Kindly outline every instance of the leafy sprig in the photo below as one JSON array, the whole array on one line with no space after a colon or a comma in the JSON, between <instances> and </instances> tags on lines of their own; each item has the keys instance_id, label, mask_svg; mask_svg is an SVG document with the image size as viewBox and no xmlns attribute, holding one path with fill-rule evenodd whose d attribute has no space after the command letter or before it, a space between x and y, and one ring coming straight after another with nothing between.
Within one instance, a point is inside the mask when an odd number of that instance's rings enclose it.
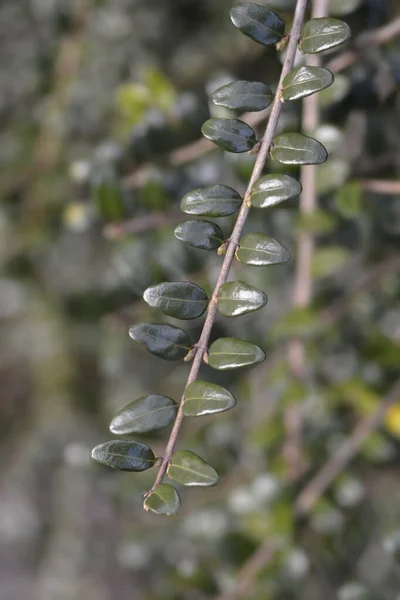
<instances>
[{"instance_id":1,"label":"leafy sprig","mask_svg":"<svg viewBox=\"0 0 400 600\"><path fill-rule=\"evenodd\" d=\"M188 450L175 451L183 419L226 411L235 406L235 398L226 388L198 379L202 361L219 370L233 369L263 361L266 355L261 348L247 341L228 337L217 339L209 348L209 340L217 313L233 318L248 312L261 309L268 302L265 293L241 281L227 282L234 259L250 265L263 266L283 263L289 260L289 253L278 241L256 232L241 236L251 207L269 208L296 196L301 192L301 184L291 176L273 173L262 176L268 157L286 165L321 164L327 160L327 150L317 140L299 133L275 134L284 102L298 100L328 87L333 81L333 75L327 69L304 66L293 69L297 49L304 53L315 53L332 48L348 39L350 31L346 24L336 19L312 19L304 24L307 0L297 0L292 29L286 36L284 23L276 13L266 7L247 2L235 5L231 11L231 20L240 31L258 43L287 50L275 95L264 83L240 81L223 86L212 95L215 104L242 111L259 111L272 104L270 115L263 138L258 142L254 130L240 119L208 119L202 127L202 134L224 150L236 153L248 152L257 153L252 175L243 198L233 189L221 184L194 190L184 197L181 204L183 212L202 219L185 221L176 227L175 236L189 245L224 255L220 273L211 298L196 284L185 282L166 282L148 288L143 295L146 302L171 317L184 320L197 318L208 311L199 340L194 344L182 329L167 324L143 323L131 327L129 333L132 339L143 345L152 353L164 359L193 361L186 386L179 405L166 396L152 394L136 400L122 410L112 421L110 430L118 435L149 431L166 426L175 420L163 457L156 458L150 448L141 442L119 440L104 443L93 449L92 457L99 462L121 470L139 471L158 466L158 473L150 491L145 494L144 508L159 514L174 516L180 509L180 496L174 486L164 483L165 476L183 486L209 486L218 483L218 473L200 457ZM220 226L204 217L222 217L240 211L231 235L226 240Z\"/></svg>"}]
</instances>

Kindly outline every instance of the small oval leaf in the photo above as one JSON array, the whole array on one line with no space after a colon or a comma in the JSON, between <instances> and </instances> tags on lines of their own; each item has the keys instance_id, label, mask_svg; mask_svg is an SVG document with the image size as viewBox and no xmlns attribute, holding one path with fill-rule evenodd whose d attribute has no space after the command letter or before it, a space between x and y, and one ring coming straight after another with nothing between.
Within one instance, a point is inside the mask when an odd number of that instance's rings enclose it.
<instances>
[{"instance_id":1,"label":"small oval leaf","mask_svg":"<svg viewBox=\"0 0 400 600\"><path fill-rule=\"evenodd\" d=\"M153 493L147 496L144 502L144 509L147 511L151 511L157 514L168 516L173 516L178 513L181 505L180 497L176 489L171 484L160 484Z\"/></svg>"},{"instance_id":2,"label":"small oval leaf","mask_svg":"<svg viewBox=\"0 0 400 600\"><path fill-rule=\"evenodd\" d=\"M292 165L319 164L324 163L327 159L328 155L324 146L314 138L297 133L285 133L278 136L274 139L273 145L270 153L272 158L280 163Z\"/></svg>"},{"instance_id":3,"label":"small oval leaf","mask_svg":"<svg viewBox=\"0 0 400 600\"><path fill-rule=\"evenodd\" d=\"M235 110L246 111L260 111L266 108L272 103L274 96L268 86L260 82L238 81L222 86L215 91L212 96L212 100L214 104Z\"/></svg>"},{"instance_id":4,"label":"small oval leaf","mask_svg":"<svg viewBox=\"0 0 400 600\"><path fill-rule=\"evenodd\" d=\"M350 28L344 21L330 17L318 18L312 19L305 23L302 29L301 36L300 48L303 53L314 54L333 48L343 43L350 38L351 34Z\"/></svg>"},{"instance_id":5,"label":"small oval leaf","mask_svg":"<svg viewBox=\"0 0 400 600\"><path fill-rule=\"evenodd\" d=\"M142 323L132 326L129 330L129 336L138 343L143 345L152 353L166 360L179 360L185 358L190 349L190 342L189 338L185 332L178 328L167 324L147 323Z\"/></svg>"},{"instance_id":6,"label":"small oval leaf","mask_svg":"<svg viewBox=\"0 0 400 600\"><path fill-rule=\"evenodd\" d=\"M256 144L256 136L254 131L251 127L241 120L235 119L213 118L206 121L201 128L203 135L225 151L236 153L242 153L250 150Z\"/></svg>"},{"instance_id":7,"label":"small oval leaf","mask_svg":"<svg viewBox=\"0 0 400 600\"><path fill-rule=\"evenodd\" d=\"M258 179L255 183L252 188L250 199L253 206L259 208L269 208L294 197L301 193L302 187L299 181L287 175L281 174L269 174Z\"/></svg>"},{"instance_id":8,"label":"small oval leaf","mask_svg":"<svg viewBox=\"0 0 400 600\"><path fill-rule=\"evenodd\" d=\"M118 470L135 472L147 470L153 466L156 460L150 447L141 442L118 440L101 443L92 450L92 458L97 462Z\"/></svg>"},{"instance_id":9,"label":"small oval leaf","mask_svg":"<svg viewBox=\"0 0 400 600\"><path fill-rule=\"evenodd\" d=\"M169 478L184 486L213 486L218 483L219 477L214 468L197 455L191 451L183 450L175 453L167 470L167 474Z\"/></svg>"},{"instance_id":10,"label":"small oval leaf","mask_svg":"<svg viewBox=\"0 0 400 600\"><path fill-rule=\"evenodd\" d=\"M168 426L174 420L177 410L177 404L170 398L162 395L154 394L150 394L134 401L125 407L115 416L111 422L110 427L111 432L117 435L122 435L140 432L147 432Z\"/></svg>"},{"instance_id":11,"label":"small oval leaf","mask_svg":"<svg viewBox=\"0 0 400 600\"><path fill-rule=\"evenodd\" d=\"M206 250L215 250L224 242L224 235L220 227L211 221L203 220L190 220L181 223L175 228L174 233L175 237L193 247Z\"/></svg>"},{"instance_id":12,"label":"small oval leaf","mask_svg":"<svg viewBox=\"0 0 400 600\"><path fill-rule=\"evenodd\" d=\"M152 307L158 309L167 315L175 318L185 320L199 318L205 311L208 304L208 298L204 291L198 285L188 282L165 282L160 284L152 286L145 290L143 297L146 302Z\"/></svg>"},{"instance_id":13,"label":"small oval leaf","mask_svg":"<svg viewBox=\"0 0 400 600\"><path fill-rule=\"evenodd\" d=\"M265 359L265 353L261 348L249 342L234 338L219 338L209 347L208 364L218 370L224 370L233 369L261 362Z\"/></svg>"},{"instance_id":14,"label":"small oval leaf","mask_svg":"<svg viewBox=\"0 0 400 600\"><path fill-rule=\"evenodd\" d=\"M246 35L258 43L268 46L274 45L284 36L285 28L285 24L275 12L263 6L248 2L240 2L233 7L230 12L231 19L234 25Z\"/></svg>"},{"instance_id":15,"label":"small oval leaf","mask_svg":"<svg viewBox=\"0 0 400 600\"><path fill-rule=\"evenodd\" d=\"M198 216L221 217L231 215L238 211L242 203L242 199L239 193L228 186L218 184L193 190L184 196L181 202L181 207L182 211L188 214Z\"/></svg>"},{"instance_id":16,"label":"small oval leaf","mask_svg":"<svg viewBox=\"0 0 400 600\"><path fill-rule=\"evenodd\" d=\"M326 88L332 85L334 78L333 74L327 69L319 67L307 66L301 66L294 69L285 77L283 81L282 98L287 101L297 100L309 96Z\"/></svg>"},{"instance_id":17,"label":"small oval leaf","mask_svg":"<svg viewBox=\"0 0 400 600\"><path fill-rule=\"evenodd\" d=\"M273 264L278 264L287 262L290 258L289 252L276 240L261 233L250 233L241 238L239 247L236 254L238 259L245 264L256 266L265 266Z\"/></svg>"},{"instance_id":18,"label":"small oval leaf","mask_svg":"<svg viewBox=\"0 0 400 600\"><path fill-rule=\"evenodd\" d=\"M234 396L226 389L218 385L203 381L195 381L188 386L185 390L184 395L183 414L188 417L194 417L223 412L234 407L236 402Z\"/></svg>"},{"instance_id":19,"label":"small oval leaf","mask_svg":"<svg viewBox=\"0 0 400 600\"><path fill-rule=\"evenodd\" d=\"M220 313L227 317L234 317L258 310L267 304L267 297L265 293L254 287L240 281L234 281L222 285L219 290L217 302L217 308Z\"/></svg>"}]
</instances>

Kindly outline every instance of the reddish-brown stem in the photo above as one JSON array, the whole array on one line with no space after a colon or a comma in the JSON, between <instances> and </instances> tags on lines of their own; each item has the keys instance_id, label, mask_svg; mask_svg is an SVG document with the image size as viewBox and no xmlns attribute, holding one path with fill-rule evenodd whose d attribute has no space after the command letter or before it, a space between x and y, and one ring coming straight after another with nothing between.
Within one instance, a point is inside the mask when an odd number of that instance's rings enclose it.
<instances>
[{"instance_id":1,"label":"reddish-brown stem","mask_svg":"<svg viewBox=\"0 0 400 600\"><path fill-rule=\"evenodd\" d=\"M314 245L313 235L301 232L298 237L293 292L293 307L300 309L309 306L312 298L312 287L311 264ZM296 403L291 405L285 410L284 421L286 433L284 452L287 463L289 478L294 479L299 477L304 469L304 461L301 448L302 428L300 406ZM316 165L305 165L301 169L302 192L300 196L299 208L300 214L306 215L315 211L317 204L316 175ZM302 130L306 135L312 135L319 123L320 113L317 93L305 98L303 103ZM299 339L292 339L288 347L288 358L290 370L293 376L297 378L303 378L305 371L305 349L304 342ZM313 0L311 14L312 18L321 18L326 16L328 12L328 0ZM305 60L309 66L321 66L321 60L319 55L308 55Z\"/></svg>"},{"instance_id":2,"label":"reddish-brown stem","mask_svg":"<svg viewBox=\"0 0 400 600\"><path fill-rule=\"evenodd\" d=\"M299 38L308 0L298 0L294 16L293 24L280 78L276 91L269 118L249 183L239 213L237 220L228 244L219 276L209 304L207 315L202 331L187 382L186 387L197 379L203 359L204 351L199 349L207 348L217 311L217 300L220 287L227 281L236 250L250 209L247 204L253 184L262 174L273 140L282 109L281 95L284 77L291 71L293 67ZM183 418L183 410L184 396L182 396L174 425L154 484L149 493L152 493L163 480L175 449Z\"/></svg>"}]
</instances>

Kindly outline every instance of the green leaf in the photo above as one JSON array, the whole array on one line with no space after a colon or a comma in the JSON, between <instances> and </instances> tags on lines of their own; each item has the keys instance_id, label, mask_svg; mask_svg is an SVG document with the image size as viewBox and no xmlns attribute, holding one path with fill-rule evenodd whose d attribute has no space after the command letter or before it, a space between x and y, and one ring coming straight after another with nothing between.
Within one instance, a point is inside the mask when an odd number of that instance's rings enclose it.
<instances>
[{"instance_id":1,"label":"green leaf","mask_svg":"<svg viewBox=\"0 0 400 600\"><path fill-rule=\"evenodd\" d=\"M331 247L319 248L314 252L312 260L311 269L313 277L320 278L332 275L340 270L349 259L350 256L349 251L342 247L338 246L329 246Z\"/></svg>"},{"instance_id":2,"label":"green leaf","mask_svg":"<svg viewBox=\"0 0 400 600\"><path fill-rule=\"evenodd\" d=\"M194 417L223 412L234 407L236 403L235 399L229 391L218 385L203 381L195 381L185 389L184 394L183 414L188 417Z\"/></svg>"},{"instance_id":3,"label":"green leaf","mask_svg":"<svg viewBox=\"0 0 400 600\"><path fill-rule=\"evenodd\" d=\"M273 100L274 96L268 86L259 82L238 81L222 86L215 91L212 96L213 103L219 106L223 106L230 109L244 111L260 111L268 107Z\"/></svg>"},{"instance_id":4,"label":"green leaf","mask_svg":"<svg viewBox=\"0 0 400 600\"><path fill-rule=\"evenodd\" d=\"M324 146L314 138L297 133L285 133L275 137L270 153L273 159L284 164L293 165L318 164L324 163L327 159L328 155Z\"/></svg>"},{"instance_id":5,"label":"green leaf","mask_svg":"<svg viewBox=\"0 0 400 600\"><path fill-rule=\"evenodd\" d=\"M210 366L218 370L227 370L249 365L256 363L261 362L265 359L265 353L261 348L251 343L239 339L226 337L228 338L220 338L213 343L209 348L208 363Z\"/></svg>"},{"instance_id":6,"label":"green leaf","mask_svg":"<svg viewBox=\"0 0 400 600\"><path fill-rule=\"evenodd\" d=\"M294 197L301 193L302 187L299 181L287 175L281 174L270 174L258 179L252 187L250 199L252 205L258 208L269 208Z\"/></svg>"},{"instance_id":7,"label":"green leaf","mask_svg":"<svg viewBox=\"0 0 400 600\"><path fill-rule=\"evenodd\" d=\"M201 458L191 451L183 450L175 453L167 470L167 474L169 478L184 486L213 486L217 484L219 480L219 476L213 467L212 467Z\"/></svg>"},{"instance_id":8,"label":"green leaf","mask_svg":"<svg viewBox=\"0 0 400 600\"><path fill-rule=\"evenodd\" d=\"M175 228L174 233L175 237L193 247L206 250L215 250L224 242L224 235L220 227L211 221L203 220L190 220L181 223Z\"/></svg>"},{"instance_id":9,"label":"green leaf","mask_svg":"<svg viewBox=\"0 0 400 600\"><path fill-rule=\"evenodd\" d=\"M334 78L333 74L328 70L324 68L309 66L301 66L294 69L285 77L283 81L282 98L286 101L290 101L300 99L309 96L326 88L332 85Z\"/></svg>"},{"instance_id":10,"label":"green leaf","mask_svg":"<svg viewBox=\"0 0 400 600\"><path fill-rule=\"evenodd\" d=\"M236 254L238 259L243 263L255 266L265 266L273 264L286 263L290 258L290 254L279 242L261 233L250 233L241 238L239 247Z\"/></svg>"},{"instance_id":11,"label":"green leaf","mask_svg":"<svg viewBox=\"0 0 400 600\"><path fill-rule=\"evenodd\" d=\"M130 337L140 344L144 345L150 352L166 360L179 360L185 358L190 349L190 340L186 333L182 330L176 327L167 324L147 323L142 323L132 326L129 330Z\"/></svg>"},{"instance_id":12,"label":"green leaf","mask_svg":"<svg viewBox=\"0 0 400 600\"><path fill-rule=\"evenodd\" d=\"M170 398L162 395L154 394L150 394L134 401L125 407L115 416L111 422L110 427L111 432L117 435L122 435L140 432L146 432L165 427L173 421L176 415L177 409L176 403Z\"/></svg>"},{"instance_id":13,"label":"green leaf","mask_svg":"<svg viewBox=\"0 0 400 600\"><path fill-rule=\"evenodd\" d=\"M344 184L348 178L351 170L351 165L350 161L340 157L333 157L318 169L315 177L316 183L316 187L318 194L322 195L327 194L335 190Z\"/></svg>"},{"instance_id":14,"label":"green leaf","mask_svg":"<svg viewBox=\"0 0 400 600\"><path fill-rule=\"evenodd\" d=\"M240 281L234 281L222 285L219 290L217 302L218 311L223 315L229 317L233 317L248 313L259 309L266 305L267 301L267 296L260 290L254 287Z\"/></svg>"},{"instance_id":15,"label":"green leaf","mask_svg":"<svg viewBox=\"0 0 400 600\"><path fill-rule=\"evenodd\" d=\"M359 214L361 207L361 183L357 180L353 180L339 187L335 196L335 200L336 208L343 217L350 219L354 218Z\"/></svg>"},{"instance_id":16,"label":"green leaf","mask_svg":"<svg viewBox=\"0 0 400 600\"><path fill-rule=\"evenodd\" d=\"M114 440L96 446L92 451L92 458L99 463L118 470L135 472L147 470L153 466L156 460L150 447L141 442L118 440Z\"/></svg>"},{"instance_id":17,"label":"green leaf","mask_svg":"<svg viewBox=\"0 0 400 600\"><path fill-rule=\"evenodd\" d=\"M256 138L254 130L248 125L241 120L235 119L214 118L206 121L203 125L201 130L204 136L209 139L225 151L236 153L242 153L251 149L256 144Z\"/></svg>"},{"instance_id":18,"label":"green leaf","mask_svg":"<svg viewBox=\"0 0 400 600\"><path fill-rule=\"evenodd\" d=\"M151 511L157 514L168 516L173 516L178 513L181 505L180 497L177 491L172 485L166 484L160 484L153 493L146 497L144 504L144 509L147 511Z\"/></svg>"},{"instance_id":19,"label":"green leaf","mask_svg":"<svg viewBox=\"0 0 400 600\"><path fill-rule=\"evenodd\" d=\"M329 17L327 18L320 18L312 19L305 23L302 29L301 36L300 48L303 53L314 54L333 48L343 43L350 38L351 34L350 28L344 21Z\"/></svg>"},{"instance_id":20,"label":"green leaf","mask_svg":"<svg viewBox=\"0 0 400 600\"><path fill-rule=\"evenodd\" d=\"M209 186L193 190L184 196L181 202L181 207L182 211L188 214L198 216L221 217L231 215L238 211L242 203L242 199L239 193L228 186L216 184L218 185Z\"/></svg>"},{"instance_id":21,"label":"green leaf","mask_svg":"<svg viewBox=\"0 0 400 600\"><path fill-rule=\"evenodd\" d=\"M340 73L336 74L332 86L321 91L319 98L319 103L321 108L324 108L331 105L331 104L340 102L348 93L350 89L351 85L350 81L348 77Z\"/></svg>"},{"instance_id":22,"label":"green leaf","mask_svg":"<svg viewBox=\"0 0 400 600\"><path fill-rule=\"evenodd\" d=\"M93 194L100 216L106 220L121 220L125 215L125 211L122 191L116 176L111 170L105 169L101 170L97 169L95 180L93 186Z\"/></svg>"},{"instance_id":23,"label":"green leaf","mask_svg":"<svg viewBox=\"0 0 400 600\"><path fill-rule=\"evenodd\" d=\"M359 8L364 0L329 0L328 5L329 3L329 13L333 15L345 15L353 12Z\"/></svg>"},{"instance_id":24,"label":"green leaf","mask_svg":"<svg viewBox=\"0 0 400 600\"><path fill-rule=\"evenodd\" d=\"M158 309L167 315L176 318L185 320L199 318L205 311L208 304L208 298L204 291L198 285L188 282L165 282L160 284L152 286L146 289L143 295L144 300L152 307Z\"/></svg>"},{"instance_id":25,"label":"green leaf","mask_svg":"<svg viewBox=\"0 0 400 600\"><path fill-rule=\"evenodd\" d=\"M274 45L284 36L285 28L285 24L276 13L266 7L248 2L242 2L237 4L231 9L230 14L231 19L234 25L246 35L258 43L269 46Z\"/></svg>"}]
</instances>

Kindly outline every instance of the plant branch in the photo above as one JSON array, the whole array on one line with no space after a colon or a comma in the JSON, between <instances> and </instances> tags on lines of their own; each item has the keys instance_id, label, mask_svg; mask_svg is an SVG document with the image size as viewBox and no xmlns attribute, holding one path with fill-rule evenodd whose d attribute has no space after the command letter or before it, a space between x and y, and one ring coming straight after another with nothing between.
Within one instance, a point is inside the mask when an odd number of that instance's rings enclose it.
<instances>
[{"instance_id":1,"label":"plant branch","mask_svg":"<svg viewBox=\"0 0 400 600\"><path fill-rule=\"evenodd\" d=\"M400 379L398 379L383 399L376 411L372 414L360 421L349 438L343 443L335 454L321 470L299 494L294 504L294 512L296 517L306 516L314 504L323 494L335 478L349 463L357 454L366 440L376 429L381 423L388 408L395 402L399 400L400 394ZM261 544L245 563L237 576L234 589L220 595L216 600L234 600L241 596L248 596L255 580L260 571L267 566L275 555L278 548L273 546L269 539Z\"/></svg>"},{"instance_id":2,"label":"plant branch","mask_svg":"<svg viewBox=\"0 0 400 600\"><path fill-rule=\"evenodd\" d=\"M282 109L281 95L284 78L293 68L298 42L304 18L308 0L297 0L292 29L280 78L276 91L269 118L253 170L234 229L231 235L218 279L211 299L201 335L199 340L186 386L189 385L197 379L213 326L217 309L217 300L220 287L227 281L231 267L249 211L247 204L254 182L261 176L271 147ZM150 493L154 491L163 480L174 451L183 419L183 410L184 396L182 396L176 418L159 470L157 477Z\"/></svg>"},{"instance_id":3,"label":"plant branch","mask_svg":"<svg viewBox=\"0 0 400 600\"><path fill-rule=\"evenodd\" d=\"M381 27L369 33L363 34L358 37L354 44L355 49L348 50L327 62L326 67L334 73L337 73L344 70L356 62L362 55L374 47L387 42L400 34L400 17L389 24ZM201 138L189 144L172 151L168 156L168 164L172 166L181 166L190 162L202 156L215 148L214 144L208 140ZM148 164L144 164L136 169L122 180L122 184L126 189L130 189L142 186L146 181L152 165ZM265 119L268 110L256 113L245 113L239 118L253 127L257 126Z\"/></svg>"},{"instance_id":4,"label":"plant branch","mask_svg":"<svg viewBox=\"0 0 400 600\"><path fill-rule=\"evenodd\" d=\"M307 514L328 487L337 476L349 463L356 455L362 447L367 438L371 435L381 423L387 410L392 404L400 399L400 380L399 378L377 408L375 412L361 420L357 425L349 438L343 443L326 464L311 480L302 491L299 495L294 506L296 516L301 516Z\"/></svg>"},{"instance_id":5,"label":"plant branch","mask_svg":"<svg viewBox=\"0 0 400 600\"><path fill-rule=\"evenodd\" d=\"M293 308L306 308L312 300L312 285L311 266L314 243L312 234L301 232L298 237L293 292ZM284 449L284 455L286 459L290 478L297 479L301 474L304 468L304 461L301 448L302 428L300 408L298 404L293 404L285 410L284 419L286 438ZM299 211L301 215L307 215L315 211L317 206L316 165L306 165L301 168L301 178L302 190L299 203ZM318 125L320 117L318 94L313 94L303 100L302 131L307 135L312 135ZM305 349L304 342L299 339L292 339L288 347L288 359L290 371L295 378L303 379L305 374ZM328 13L328 0L313 0L311 14L312 18L324 18ZM320 55L307 55L306 60L307 65L317 67L321 65Z\"/></svg>"}]
</instances>

